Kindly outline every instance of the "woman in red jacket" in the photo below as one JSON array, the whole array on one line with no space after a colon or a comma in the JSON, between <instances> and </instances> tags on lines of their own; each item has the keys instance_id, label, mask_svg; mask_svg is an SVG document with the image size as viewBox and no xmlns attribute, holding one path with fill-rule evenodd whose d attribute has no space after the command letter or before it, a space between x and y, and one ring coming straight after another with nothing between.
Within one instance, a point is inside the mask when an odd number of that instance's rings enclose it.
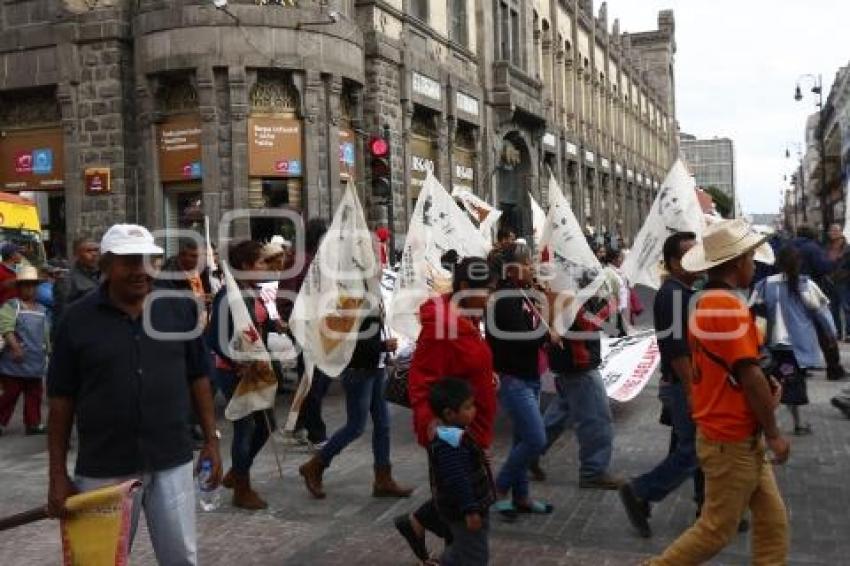
<instances>
[{"instance_id":1,"label":"woman in red jacket","mask_svg":"<svg viewBox=\"0 0 850 566\"><path fill-rule=\"evenodd\" d=\"M494 423L497 405L496 386L491 351L481 332L480 323L495 279L486 260L479 258L465 258L454 268L453 292L429 300L420 307L421 328L409 374L409 394L414 420L414 428L420 445L427 447L433 435L436 420L428 401L431 385L447 376L467 380L473 391L477 413L467 430L477 445L485 451L492 445ZM447 528L440 519L434 502L430 499L414 513L396 518L395 525L420 560L426 561L429 557L424 538L426 528L445 540L451 536Z\"/></svg>"}]
</instances>

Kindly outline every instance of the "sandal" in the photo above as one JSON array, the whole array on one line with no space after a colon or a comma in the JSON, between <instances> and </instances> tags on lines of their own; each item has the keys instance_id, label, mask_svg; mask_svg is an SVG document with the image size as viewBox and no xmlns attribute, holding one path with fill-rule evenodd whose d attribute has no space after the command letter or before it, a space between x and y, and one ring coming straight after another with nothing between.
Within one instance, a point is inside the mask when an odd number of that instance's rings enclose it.
<instances>
[{"instance_id":1,"label":"sandal","mask_svg":"<svg viewBox=\"0 0 850 566\"><path fill-rule=\"evenodd\" d=\"M529 500L528 504L519 504L514 501L514 505L517 512L523 514L550 514L554 511L554 507L551 503L534 500Z\"/></svg>"},{"instance_id":2,"label":"sandal","mask_svg":"<svg viewBox=\"0 0 850 566\"><path fill-rule=\"evenodd\" d=\"M511 499L504 499L496 502L493 507L506 522L514 522L517 518L517 509Z\"/></svg>"}]
</instances>

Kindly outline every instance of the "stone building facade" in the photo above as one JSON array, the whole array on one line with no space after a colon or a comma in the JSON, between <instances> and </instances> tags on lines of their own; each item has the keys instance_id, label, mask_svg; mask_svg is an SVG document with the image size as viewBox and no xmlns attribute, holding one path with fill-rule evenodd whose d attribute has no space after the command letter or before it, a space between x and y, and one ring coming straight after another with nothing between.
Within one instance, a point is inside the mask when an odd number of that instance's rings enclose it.
<instances>
[{"instance_id":1,"label":"stone building facade","mask_svg":"<svg viewBox=\"0 0 850 566\"><path fill-rule=\"evenodd\" d=\"M369 137L388 127L391 141L395 231L402 236L426 171L431 169L448 188L467 188L501 207L523 235L531 233L529 193L546 205L549 170L559 180L580 219L598 232L615 232L629 239L637 229L665 172L677 154L674 85L674 20L671 12L660 13L658 31L623 35L616 20L610 27L604 3L597 13L589 0L232 0L221 10L207 0L14 0L0 3L0 189L33 195L39 202L48 246L61 255L74 235L99 235L111 222L134 221L177 235L177 229L198 230L209 216L213 233L225 222L230 236L294 234L290 215L330 217L346 180L354 180L374 224L388 222L386 202L372 197L366 148ZM251 218L228 211L248 209Z\"/></svg>"}]
</instances>

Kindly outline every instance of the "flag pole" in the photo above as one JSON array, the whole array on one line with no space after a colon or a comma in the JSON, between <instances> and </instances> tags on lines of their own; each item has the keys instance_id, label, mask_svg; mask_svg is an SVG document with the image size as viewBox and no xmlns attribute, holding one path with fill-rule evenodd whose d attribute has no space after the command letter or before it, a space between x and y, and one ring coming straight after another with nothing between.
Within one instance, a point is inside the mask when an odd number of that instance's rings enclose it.
<instances>
[{"instance_id":1,"label":"flag pole","mask_svg":"<svg viewBox=\"0 0 850 566\"><path fill-rule=\"evenodd\" d=\"M263 410L262 412L267 426L272 447L280 479L283 480L283 474L281 460L276 446L271 423L271 420L268 413L269 410Z\"/></svg>"}]
</instances>

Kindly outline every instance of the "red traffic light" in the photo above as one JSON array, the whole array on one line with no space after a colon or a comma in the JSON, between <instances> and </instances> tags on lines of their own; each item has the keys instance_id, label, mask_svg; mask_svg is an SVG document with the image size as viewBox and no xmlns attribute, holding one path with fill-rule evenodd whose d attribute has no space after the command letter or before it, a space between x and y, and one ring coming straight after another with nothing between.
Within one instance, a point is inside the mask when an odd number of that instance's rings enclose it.
<instances>
[{"instance_id":1,"label":"red traffic light","mask_svg":"<svg viewBox=\"0 0 850 566\"><path fill-rule=\"evenodd\" d=\"M374 157L379 158L386 157L389 153L389 143L383 137L375 136L370 139L369 144L369 148L370 154Z\"/></svg>"}]
</instances>

